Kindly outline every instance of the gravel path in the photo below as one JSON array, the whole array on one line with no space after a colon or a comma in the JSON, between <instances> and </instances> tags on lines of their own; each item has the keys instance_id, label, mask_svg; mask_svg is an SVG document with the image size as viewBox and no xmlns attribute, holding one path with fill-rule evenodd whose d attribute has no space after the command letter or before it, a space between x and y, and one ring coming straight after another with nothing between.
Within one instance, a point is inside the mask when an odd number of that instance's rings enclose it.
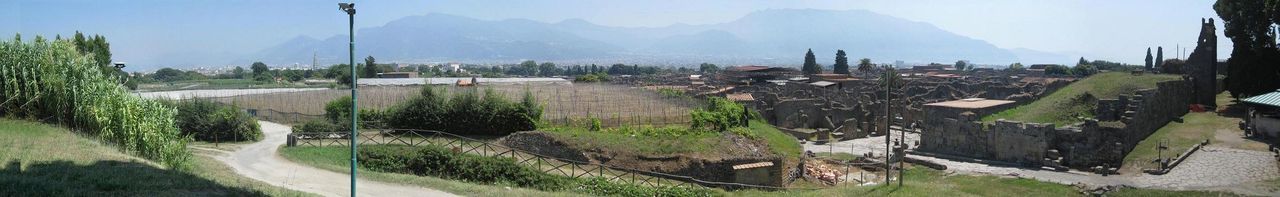
<instances>
[{"instance_id":1,"label":"gravel path","mask_svg":"<svg viewBox=\"0 0 1280 197\"><path fill-rule=\"evenodd\" d=\"M328 196L349 196L350 174L329 171L291 162L277 154L279 147L285 143L290 128L284 125L263 121L259 121L265 136L263 140L243 147L228 154L220 154L214 157L218 160L234 168L236 173L274 185L291 189ZM378 182L362 179L358 179L357 187L359 188L357 195L362 196L456 196L442 191L415 186Z\"/></svg>"},{"instance_id":2,"label":"gravel path","mask_svg":"<svg viewBox=\"0 0 1280 197\"><path fill-rule=\"evenodd\" d=\"M1081 183L1094 186L1115 185L1126 185L1135 187L1177 190L1226 190L1254 195L1274 196L1280 195L1280 191L1274 191L1251 189L1239 189L1267 180L1280 178L1280 169L1270 152L1246 150L1210 145L1192 155L1183 163L1164 175L1134 174L1105 176L1073 170L1065 172L1027 168L999 166L962 161L956 161L920 155L908 155L908 157L931 161L948 166L947 171L968 174L1005 176L1010 177L1019 177L1063 184L1072 184ZM805 151L820 152L842 152L860 155L869 152L879 157L884 154L884 136L864 138L822 145L807 144L803 145ZM919 138L918 134L906 133L907 142L913 145ZM896 131L892 133L892 140L898 139L900 134Z\"/></svg>"}]
</instances>

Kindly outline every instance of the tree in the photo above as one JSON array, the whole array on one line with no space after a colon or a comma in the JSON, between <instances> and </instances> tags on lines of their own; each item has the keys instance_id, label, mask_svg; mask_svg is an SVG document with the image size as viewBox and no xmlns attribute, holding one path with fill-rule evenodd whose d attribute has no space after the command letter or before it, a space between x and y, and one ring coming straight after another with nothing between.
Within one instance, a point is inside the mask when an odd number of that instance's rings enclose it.
<instances>
[{"instance_id":1,"label":"tree","mask_svg":"<svg viewBox=\"0 0 1280 197\"><path fill-rule=\"evenodd\" d=\"M1007 69L1010 70L1018 71L1025 70L1025 66L1020 63L1014 63L1010 65L1009 65Z\"/></svg>"},{"instance_id":2,"label":"tree","mask_svg":"<svg viewBox=\"0 0 1280 197\"><path fill-rule=\"evenodd\" d=\"M955 63L954 67L955 65L956 70L961 71L965 71L969 66L967 61L963 60L960 60L956 62Z\"/></svg>"},{"instance_id":3,"label":"tree","mask_svg":"<svg viewBox=\"0 0 1280 197\"><path fill-rule=\"evenodd\" d=\"M846 53L842 50L837 50L835 61L835 63L833 66L833 72L837 74L850 74L848 60L846 56Z\"/></svg>"},{"instance_id":4,"label":"tree","mask_svg":"<svg viewBox=\"0 0 1280 197\"><path fill-rule=\"evenodd\" d=\"M1280 78L1280 61L1280 52L1276 48L1276 34L1272 28L1280 19L1280 4L1274 0L1218 0L1214 5L1214 9L1223 22L1223 32L1233 43L1232 52L1229 60L1224 84L1234 97L1239 98L1246 96L1257 95L1273 91L1280 87L1276 80Z\"/></svg>"},{"instance_id":5,"label":"tree","mask_svg":"<svg viewBox=\"0 0 1280 197\"><path fill-rule=\"evenodd\" d=\"M1156 69L1153 65L1151 59L1151 47L1147 47L1147 70Z\"/></svg>"},{"instance_id":6,"label":"tree","mask_svg":"<svg viewBox=\"0 0 1280 197\"><path fill-rule=\"evenodd\" d=\"M805 55L802 70L804 74L817 74L821 73L821 66L816 63L816 59L811 49L809 49Z\"/></svg>"},{"instance_id":7,"label":"tree","mask_svg":"<svg viewBox=\"0 0 1280 197\"><path fill-rule=\"evenodd\" d=\"M16 33L14 38L13 41L16 42L21 42L21 35L20 33Z\"/></svg>"},{"instance_id":8,"label":"tree","mask_svg":"<svg viewBox=\"0 0 1280 197\"><path fill-rule=\"evenodd\" d=\"M245 71L242 67L238 66L234 68L232 72L232 78L241 79L239 78L244 78Z\"/></svg>"},{"instance_id":9,"label":"tree","mask_svg":"<svg viewBox=\"0 0 1280 197\"><path fill-rule=\"evenodd\" d=\"M1060 65L1055 65L1057 64L1053 65L1049 65L1045 67L1045 74L1048 75L1070 75L1072 74L1072 70L1066 66Z\"/></svg>"},{"instance_id":10,"label":"tree","mask_svg":"<svg viewBox=\"0 0 1280 197\"><path fill-rule=\"evenodd\" d=\"M170 82L182 80L186 79L185 73L179 70L171 68L162 68L150 75L151 78L158 81L166 82Z\"/></svg>"},{"instance_id":11,"label":"tree","mask_svg":"<svg viewBox=\"0 0 1280 197\"><path fill-rule=\"evenodd\" d=\"M1092 65L1087 63L1085 64L1079 64L1072 68L1072 74L1074 74L1083 77L1089 76L1097 73L1098 69Z\"/></svg>"},{"instance_id":12,"label":"tree","mask_svg":"<svg viewBox=\"0 0 1280 197\"><path fill-rule=\"evenodd\" d=\"M1154 66L1159 67L1163 65L1164 59L1162 53L1162 47L1157 47L1157 51L1156 58L1154 61Z\"/></svg>"},{"instance_id":13,"label":"tree","mask_svg":"<svg viewBox=\"0 0 1280 197\"><path fill-rule=\"evenodd\" d=\"M563 72L553 63L549 62L544 62L538 66L538 70L539 76L545 76L547 77L552 76L559 75Z\"/></svg>"},{"instance_id":14,"label":"tree","mask_svg":"<svg viewBox=\"0 0 1280 197\"><path fill-rule=\"evenodd\" d=\"M255 62L251 65L251 69L253 74L253 79L259 81L267 81L271 78L267 76L266 77L268 70L269 72L269 67L263 63L261 62Z\"/></svg>"},{"instance_id":15,"label":"tree","mask_svg":"<svg viewBox=\"0 0 1280 197\"><path fill-rule=\"evenodd\" d=\"M1089 62L1082 57L1080 57L1077 63L1077 66L1087 64L1089 64Z\"/></svg>"},{"instance_id":16,"label":"tree","mask_svg":"<svg viewBox=\"0 0 1280 197\"><path fill-rule=\"evenodd\" d=\"M703 63L699 65L699 72L706 74L707 73L714 73L719 71L720 70L718 66L714 64L707 63Z\"/></svg>"},{"instance_id":17,"label":"tree","mask_svg":"<svg viewBox=\"0 0 1280 197\"><path fill-rule=\"evenodd\" d=\"M363 64L365 65L363 70L364 72L362 77L365 78L373 78L377 77L377 74L382 72L380 68L377 64L375 58L371 56L369 56L364 59L365 63Z\"/></svg>"},{"instance_id":18,"label":"tree","mask_svg":"<svg viewBox=\"0 0 1280 197\"><path fill-rule=\"evenodd\" d=\"M869 58L863 58L859 60L859 62L857 70L861 72L868 72L874 69L874 65Z\"/></svg>"}]
</instances>

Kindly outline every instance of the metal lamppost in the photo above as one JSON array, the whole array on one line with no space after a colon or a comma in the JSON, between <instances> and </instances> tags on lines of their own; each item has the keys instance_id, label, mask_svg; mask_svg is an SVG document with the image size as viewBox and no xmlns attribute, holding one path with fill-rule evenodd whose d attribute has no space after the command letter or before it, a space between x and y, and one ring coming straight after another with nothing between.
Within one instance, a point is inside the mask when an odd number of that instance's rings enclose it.
<instances>
[{"instance_id":1,"label":"metal lamppost","mask_svg":"<svg viewBox=\"0 0 1280 197\"><path fill-rule=\"evenodd\" d=\"M354 16L356 12L354 7L354 3L339 3L340 10L343 11L349 15L349 62L351 77L351 95L352 99L351 116L351 133L349 137L351 150L350 155L351 164L350 165L351 191L350 196L356 196L357 154L358 121L357 88L357 73L354 61Z\"/></svg>"}]
</instances>

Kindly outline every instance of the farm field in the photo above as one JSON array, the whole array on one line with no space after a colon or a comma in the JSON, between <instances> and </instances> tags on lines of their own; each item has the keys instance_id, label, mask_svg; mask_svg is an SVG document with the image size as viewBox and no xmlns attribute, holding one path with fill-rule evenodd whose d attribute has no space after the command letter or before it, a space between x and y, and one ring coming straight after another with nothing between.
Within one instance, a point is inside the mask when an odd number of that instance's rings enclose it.
<instances>
[{"instance_id":1,"label":"farm field","mask_svg":"<svg viewBox=\"0 0 1280 197\"><path fill-rule=\"evenodd\" d=\"M188 80L169 82L146 83L138 85L138 92L145 92L169 91L184 90L199 90L222 89L251 89L274 88L324 88L331 87L334 83L309 84L301 83L269 83L256 81L248 79L204 79L202 80Z\"/></svg>"},{"instance_id":2,"label":"farm field","mask_svg":"<svg viewBox=\"0 0 1280 197\"><path fill-rule=\"evenodd\" d=\"M310 194L279 188L235 174L231 168L204 156L193 157L191 171L182 171L164 168L152 162L126 154L94 140L61 128L34 122L5 119L0 119L0 160L6 163L0 169L0 196L224 196L314 196Z\"/></svg>"},{"instance_id":3,"label":"farm field","mask_svg":"<svg viewBox=\"0 0 1280 197\"><path fill-rule=\"evenodd\" d=\"M544 107L543 120L554 124L571 124L582 125L591 118L599 118L604 126L633 125L659 125L688 123L689 110L700 106L700 102L688 97L665 96L651 90L614 85L594 84L541 84L537 85L484 85L477 87L435 86L445 90L446 94L471 90L483 91L489 88L513 100L520 100L528 89ZM322 90L243 95L211 98L216 101L236 105L243 108L257 110L260 116L279 113L281 118L293 118L297 116L315 118L324 114L324 105L330 101L350 94L350 90L328 89ZM360 107L364 109L386 109L419 93L423 86L365 86L360 88L358 100Z\"/></svg>"}]
</instances>

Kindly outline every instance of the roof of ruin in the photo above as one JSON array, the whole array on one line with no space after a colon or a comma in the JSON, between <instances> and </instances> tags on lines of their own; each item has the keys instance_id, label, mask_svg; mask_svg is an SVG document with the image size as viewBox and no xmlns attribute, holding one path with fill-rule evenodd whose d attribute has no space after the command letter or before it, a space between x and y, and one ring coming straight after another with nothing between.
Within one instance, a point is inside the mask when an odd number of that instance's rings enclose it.
<instances>
[{"instance_id":1,"label":"roof of ruin","mask_svg":"<svg viewBox=\"0 0 1280 197\"><path fill-rule=\"evenodd\" d=\"M1006 100L1000 100L980 98L967 98L969 99L964 99L948 101L926 104L926 106L934 106L956 108L976 109L985 108L1008 104L1014 103L1014 101Z\"/></svg>"},{"instance_id":2,"label":"roof of ruin","mask_svg":"<svg viewBox=\"0 0 1280 197\"><path fill-rule=\"evenodd\" d=\"M810 83L808 84L821 87L825 87L830 86L836 84L836 83L828 81L819 81Z\"/></svg>"},{"instance_id":3,"label":"roof of ruin","mask_svg":"<svg viewBox=\"0 0 1280 197\"><path fill-rule=\"evenodd\" d=\"M1266 94L1261 95L1247 98L1243 100L1243 102L1262 105L1267 105L1275 107L1280 107L1280 90Z\"/></svg>"},{"instance_id":4,"label":"roof of ruin","mask_svg":"<svg viewBox=\"0 0 1280 197\"><path fill-rule=\"evenodd\" d=\"M761 162L745 164L735 165L731 167L735 170L747 169L765 167L773 166L775 164L772 162L765 161L767 162Z\"/></svg>"},{"instance_id":5,"label":"roof of ruin","mask_svg":"<svg viewBox=\"0 0 1280 197\"><path fill-rule=\"evenodd\" d=\"M749 93L738 93L736 94L728 94L727 93L726 98L732 101L754 101L754 100L753 96Z\"/></svg>"}]
</instances>

